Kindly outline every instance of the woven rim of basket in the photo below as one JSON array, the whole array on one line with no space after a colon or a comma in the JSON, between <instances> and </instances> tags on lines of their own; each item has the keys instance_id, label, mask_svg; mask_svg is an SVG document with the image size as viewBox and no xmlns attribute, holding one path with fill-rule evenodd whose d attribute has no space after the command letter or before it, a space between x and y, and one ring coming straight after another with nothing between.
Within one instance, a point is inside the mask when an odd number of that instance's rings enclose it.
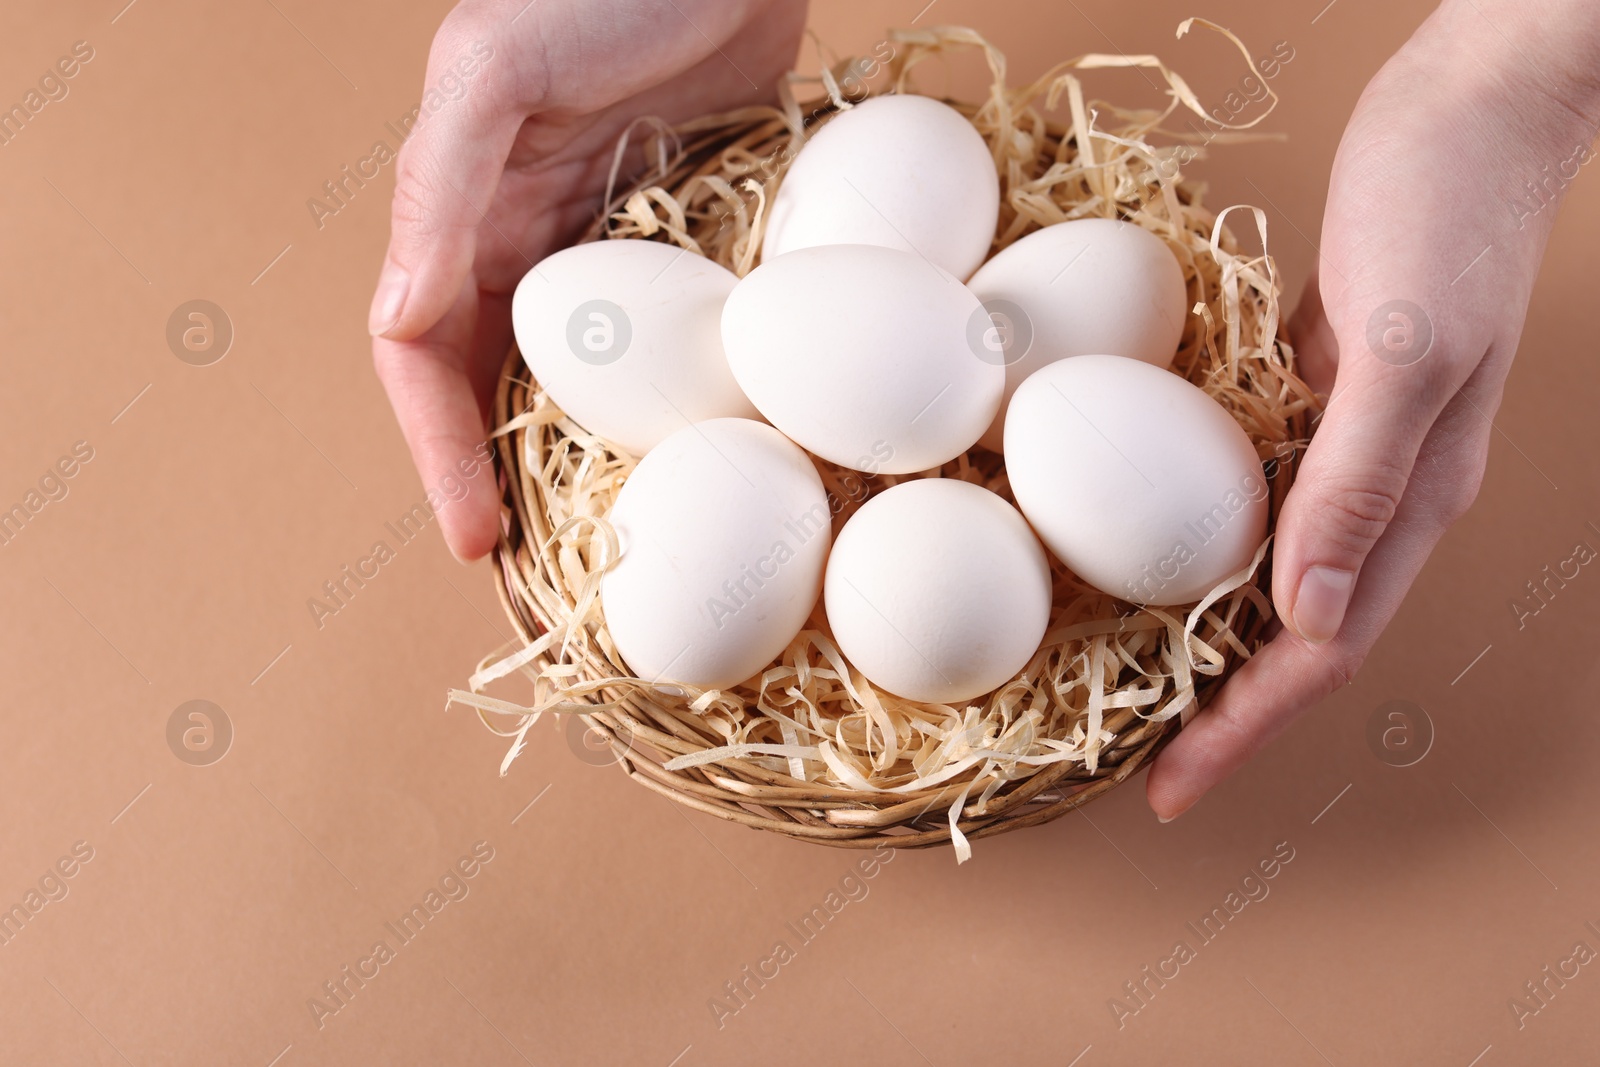
<instances>
[{"instance_id":1,"label":"woven rim of basket","mask_svg":"<svg viewBox=\"0 0 1600 1067\"><path fill-rule=\"evenodd\" d=\"M1133 608L1058 572L1057 610L1065 594L1102 597L1121 631L1159 616L1185 682L1145 712L1136 702L1096 707L1055 743L1080 754L1036 767L978 762L950 779L896 792L795 775L798 762L773 753L729 748L704 714L746 694L682 694L630 677L599 619L595 580L616 549L606 524L574 517L552 529L548 508L571 484L576 455L614 465L613 491L633 462L566 419L535 386L513 346L492 407L506 513L495 555L498 594L520 641L483 659L468 691L452 691L451 701L471 706L494 733L514 739L500 772L522 751L528 731L546 712L579 716L633 779L672 800L731 821L841 848L925 847L951 840L964 861L971 840L1049 821L1101 795L1132 775L1206 702L1240 659L1257 647L1271 610L1264 593L1270 537L1247 569L1182 620L1166 609ZM1175 164L1183 138L1159 125L1181 105L1200 110L1180 78L1153 57L1080 56L1020 90L1004 87L1004 58L971 30L943 29L892 34L898 50L887 65L895 90L912 92L909 69L931 55L961 47L982 49L996 80L989 100L976 106L950 100L991 140L1006 190L998 248L1040 225L1072 217L1122 217L1163 235L1185 263L1191 295L1202 298L1173 367L1231 408L1271 464L1269 507L1274 520L1287 492L1316 398L1292 373L1293 352L1279 335L1276 274L1270 256L1244 254L1221 218L1207 213ZM646 152L656 160L651 174L608 202L608 210L583 239L662 239L711 256L742 275L753 266L764 207L789 158L797 131L808 133L846 106L839 77L859 68L843 62L822 75L826 98L804 106L786 92L780 108L751 108L670 128L654 123ZM1173 90L1166 112L1125 111L1085 100L1074 69L1139 65L1159 70ZM1061 204L1058 186L1006 175L999 131L1026 130L1038 147L1077 166L1078 197ZM977 448L941 471L1007 492L999 460ZM535 681L536 702L530 707L484 695L486 685L515 671ZM1047 122L1030 104L1043 97L1050 108L1065 95L1072 121ZM1093 677L1141 678L1095 659ZM851 473L817 461L830 490ZM855 475L878 488L906 479ZM1122 124L1111 131L1094 124L1107 114ZM1175 143L1158 149L1148 141L1163 133ZM582 587L563 581L577 567ZM865 496L838 514L841 524ZM1265 218L1254 212L1265 245ZM1146 179L1129 190L1129 173ZM1202 246L1210 263L1192 256Z\"/></svg>"}]
</instances>

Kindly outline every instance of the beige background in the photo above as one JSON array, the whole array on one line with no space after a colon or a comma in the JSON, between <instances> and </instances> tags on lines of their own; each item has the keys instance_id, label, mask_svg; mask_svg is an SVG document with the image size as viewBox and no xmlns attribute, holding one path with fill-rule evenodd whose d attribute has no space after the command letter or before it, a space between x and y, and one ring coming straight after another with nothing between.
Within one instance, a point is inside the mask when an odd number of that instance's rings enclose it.
<instances>
[{"instance_id":1,"label":"beige background","mask_svg":"<svg viewBox=\"0 0 1600 1067\"><path fill-rule=\"evenodd\" d=\"M0 750L0 908L17 903L80 840L94 855L0 952L0 1060L8 1064L733 1064L737 1063L1296 1064L1540 1064L1588 1062L1600 1036L1600 966L1585 967L1519 1032L1507 1001L1600 925L1594 701L1600 577L1586 569L1519 632L1508 601L1582 539L1600 547L1594 346L1600 190L1586 174L1564 209L1512 378L1479 504L1443 543L1361 677L1178 822L1158 826L1137 784L1049 827L982 842L965 868L944 851L901 855L720 1029L708 1004L835 886L856 858L693 816L574 755L560 726L543 724L507 778L495 775L504 746L443 698L506 633L485 566L459 567L429 527L319 631L305 602L423 495L368 359L366 305L386 236L391 167L318 231L304 203L418 100L428 39L448 5L170 0L11 5L0 41L0 98L11 103L80 39L96 56L0 155L4 343L0 508L16 503L80 439L95 456L0 554L7 743ZM1312 261L1326 175L1344 119L1365 81L1425 14L1424 0L1312 3L941 0L922 20L974 24L1005 50L1019 79L1081 51L1159 51L1211 93L1243 72L1216 39L1172 40L1179 18L1201 13L1240 30L1258 55L1289 41L1274 143L1222 150L1200 168L1214 206L1251 200L1272 210L1272 242L1296 293ZM482 840L495 858L320 1030L306 1004ZM1158 959L1281 841L1295 851L1269 887L1119 1030L1107 1001ZM864 50L917 15L922 0L822 0L812 22L841 51ZM221 304L237 332L227 357L205 368L179 362L163 336L173 308L196 297ZM1368 719L1391 699L1424 707L1437 735L1421 763L1397 770L1368 748ZM167 719L192 698L220 704L236 732L224 760L192 767L168 750ZM1125 71L1093 83L1117 99L1155 99Z\"/></svg>"}]
</instances>

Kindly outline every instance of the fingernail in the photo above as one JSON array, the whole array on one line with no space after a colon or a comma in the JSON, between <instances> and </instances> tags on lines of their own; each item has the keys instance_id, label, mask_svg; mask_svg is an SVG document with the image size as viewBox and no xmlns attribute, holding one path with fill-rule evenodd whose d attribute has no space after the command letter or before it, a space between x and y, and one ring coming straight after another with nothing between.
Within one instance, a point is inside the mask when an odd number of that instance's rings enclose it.
<instances>
[{"instance_id":1,"label":"fingernail","mask_svg":"<svg viewBox=\"0 0 1600 1067\"><path fill-rule=\"evenodd\" d=\"M369 317L369 333L375 336L383 335L397 323L400 317L409 288L409 277L405 271L391 262L386 264L374 296Z\"/></svg>"},{"instance_id":2,"label":"fingernail","mask_svg":"<svg viewBox=\"0 0 1600 1067\"><path fill-rule=\"evenodd\" d=\"M1356 577L1355 572L1323 566L1313 566L1307 570L1300 582L1293 610L1295 628L1301 637L1313 643L1325 643L1336 635L1341 625L1353 591Z\"/></svg>"},{"instance_id":3,"label":"fingernail","mask_svg":"<svg viewBox=\"0 0 1600 1067\"><path fill-rule=\"evenodd\" d=\"M1158 821L1162 824L1167 824L1182 816L1194 806L1198 802L1198 798L1167 817L1158 815Z\"/></svg>"}]
</instances>

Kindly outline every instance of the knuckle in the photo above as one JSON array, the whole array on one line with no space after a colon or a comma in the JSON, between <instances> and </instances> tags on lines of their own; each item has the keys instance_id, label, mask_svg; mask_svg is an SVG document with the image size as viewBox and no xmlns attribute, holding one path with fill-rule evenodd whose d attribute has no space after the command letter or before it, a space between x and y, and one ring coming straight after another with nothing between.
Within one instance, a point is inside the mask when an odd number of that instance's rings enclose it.
<instances>
[{"instance_id":1,"label":"knuckle","mask_svg":"<svg viewBox=\"0 0 1600 1067\"><path fill-rule=\"evenodd\" d=\"M437 185L425 177L426 169L415 162L408 164L403 152L401 169L397 175L391 210L393 228L397 233L422 238L437 235L445 226L444 213L438 209L437 201L440 194Z\"/></svg>"},{"instance_id":2,"label":"knuckle","mask_svg":"<svg viewBox=\"0 0 1600 1067\"><path fill-rule=\"evenodd\" d=\"M436 81L455 72L472 79L473 89L461 103L483 115L496 114L512 106L514 93L513 82L516 64L493 58L511 53L510 30L506 24L506 12L480 3L463 3L445 18L430 47L429 64L430 77ZM536 4L524 17L530 28L536 28L538 8ZM528 51L527 43L518 42L520 51Z\"/></svg>"},{"instance_id":3,"label":"knuckle","mask_svg":"<svg viewBox=\"0 0 1600 1067\"><path fill-rule=\"evenodd\" d=\"M1459 391L1477 362L1463 358L1476 353L1481 355L1486 346L1476 338L1465 336L1454 336L1453 326L1446 324L1435 326L1434 346L1437 351L1437 358L1429 358L1404 370L1419 371L1411 379L1411 396L1421 409L1438 415Z\"/></svg>"},{"instance_id":4,"label":"knuckle","mask_svg":"<svg viewBox=\"0 0 1600 1067\"><path fill-rule=\"evenodd\" d=\"M1397 512L1399 504L1399 491L1389 486L1360 486L1342 485L1323 495L1320 520L1324 535L1332 539L1341 548L1353 554L1364 554L1376 542Z\"/></svg>"},{"instance_id":5,"label":"knuckle","mask_svg":"<svg viewBox=\"0 0 1600 1067\"><path fill-rule=\"evenodd\" d=\"M449 64L476 41L498 35L497 26L492 14L482 3L470 2L460 4L451 10L442 21L430 47L430 61L436 64Z\"/></svg>"},{"instance_id":6,"label":"knuckle","mask_svg":"<svg viewBox=\"0 0 1600 1067\"><path fill-rule=\"evenodd\" d=\"M1460 478L1447 484L1441 495L1439 505L1445 526L1452 525L1466 514L1476 500L1481 488L1483 477L1482 467L1476 467L1462 473Z\"/></svg>"},{"instance_id":7,"label":"knuckle","mask_svg":"<svg viewBox=\"0 0 1600 1067\"><path fill-rule=\"evenodd\" d=\"M1212 729L1225 735L1221 742L1225 749L1245 753L1253 753L1259 746L1257 731L1240 710L1236 702L1224 700L1216 703L1211 710Z\"/></svg>"},{"instance_id":8,"label":"knuckle","mask_svg":"<svg viewBox=\"0 0 1600 1067\"><path fill-rule=\"evenodd\" d=\"M1439 326L1434 348L1443 350L1440 358L1425 358L1416 364L1402 369L1411 372L1409 388L1415 404L1421 409L1437 413L1461 387L1464 372L1459 360L1444 357L1463 350L1469 346L1453 341L1448 335L1448 326Z\"/></svg>"},{"instance_id":9,"label":"knuckle","mask_svg":"<svg viewBox=\"0 0 1600 1067\"><path fill-rule=\"evenodd\" d=\"M1442 436L1439 446L1423 449L1412 481L1425 506L1424 514L1438 525L1441 532L1462 518L1475 502L1482 486L1488 459L1489 437L1486 426L1459 437Z\"/></svg>"}]
</instances>

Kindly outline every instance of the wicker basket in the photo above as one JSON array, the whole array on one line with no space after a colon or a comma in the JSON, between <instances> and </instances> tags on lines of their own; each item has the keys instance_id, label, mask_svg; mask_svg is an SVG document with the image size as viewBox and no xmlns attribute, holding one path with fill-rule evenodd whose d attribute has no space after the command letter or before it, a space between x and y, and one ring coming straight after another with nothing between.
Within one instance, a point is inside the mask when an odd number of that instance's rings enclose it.
<instances>
[{"instance_id":1,"label":"wicker basket","mask_svg":"<svg viewBox=\"0 0 1600 1067\"><path fill-rule=\"evenodd\" d=\"M495 558L500 598L524 648L486 658L470 694L458 693L497 733L517 738L506 764L521 750L528 728L546 711L577 715L609 745L619 765L637 782L677 802L730 821L840 848L925 847L953 840L964 859L968 841L1052 820L1112 789L1142 767L1260 641L1268 618L1265 545L1247 582L1187 617L1121 603L1058 573L1056 611L1090 612L1082 655L1088 665L1091 645L1153 664L1183 656L1173 688L1156 707L1101 702L1085 757L1026 767L994 760L935 784L896 792L848 787L821 767L772 757L729 756L694 765L693 757L728 743L726 723L714 724L689 707L693 696L637 684L605 684L629 674L596 619L578 624L583 637L529 656L529 645L570 619L580 597L563 580L562 542L549 520L551 496L570 489L550 468L564 438L582 432L564 419L528 419L528 412L545 407L517 350L510 351L493 407L505 514ZM1127 142L1141 148L1114 166L1082 158L1085 103L1068 63L1023 91L998 87L986 105L954 104L994 141L996 128L1021 129L1034 139L1034 166L1003 177L1001 246L1034 228L1028 216L1069 217L1075 211L1136 221L1159 232L1183 256L1203 246L1210 261L1185 264L1192 298L1204 307L1193 318L1173 368L1231 407L1272 467L1270 506L1274 520L1287 492L1316 398L1292 373L1292 352L1277 334L1277 281L1270 258L1246 256L1179 175L1156 175L1150 164L1178 157L1137 137L1094 141L1089 150ZM585 239L657 239L708 249L741 274L752 266L765 194L781 175L795 129L824 123L841 105L837 80L825 79L830 97L805 108L753 109L690 123L657 142L658 165L646 181L616 197ZM901 91L912 91L906 73L919 57L968 44L990 50L974 33L948 30L894 35L900 49L889 75ZM479 695L484 683L517 668L543 682L542 705L528 709ZM1127 668L1093 661L1104 699L1167 675L1155 667ZM944 470L1007 492L999 458L977 449ZM1045 122L1027 102L1068 94L1076 119L1065 126ZM1031 665L1044 701L1064 669L1065 653ZM1083 733L1089 719L1068 709L1048 719L1054 738ZM1080 176L1040 188L1037 176L1060 160L1079 165ZM1157 131L1149 113L1116 112L1134 130ZM754 695L731 696L759 719ZM819 461L826 483L840 472ZM903 479L869 478L874 488ZM1127 175L1143 177L1130 192Z\"/></svg>"}]
</instances>

